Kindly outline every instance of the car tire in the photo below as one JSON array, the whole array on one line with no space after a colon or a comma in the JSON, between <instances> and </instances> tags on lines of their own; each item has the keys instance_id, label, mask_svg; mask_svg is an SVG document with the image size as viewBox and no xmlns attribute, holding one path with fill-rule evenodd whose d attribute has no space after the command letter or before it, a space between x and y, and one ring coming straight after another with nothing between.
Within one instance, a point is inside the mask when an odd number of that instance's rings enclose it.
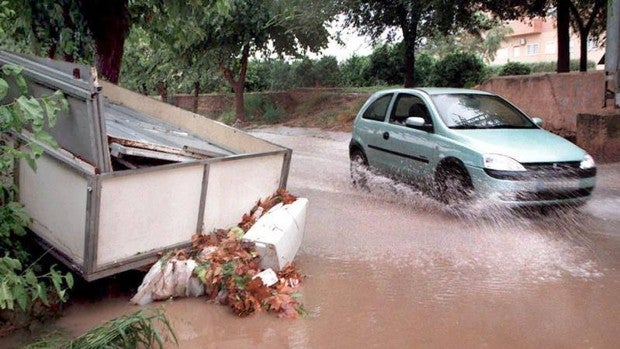
<instances>
[{"instance_id":1,"label":"car tire","mask_svg":"<svg viewBox=\"0 0 620 349\"><path fill-rule=\"evenodd\" d=\"M473 187L470 176L464 168L460 166L446 166L440 168L437 172L435 178L436 195L438 200L446 204L457 204L469 201L473 195Z\"/></svg>"},{"instance_id":2,"label":"car tire","mask_svg":"<svg viewBox=\"0 0 620 349\"><path fill-rule=\"evenodd\" d=\"M353 186L357 188L368 190L368 177L369 168L368 161L365 155L359 150L353 150L350 156L350 174Z\"/></svg>"}]
</instances>

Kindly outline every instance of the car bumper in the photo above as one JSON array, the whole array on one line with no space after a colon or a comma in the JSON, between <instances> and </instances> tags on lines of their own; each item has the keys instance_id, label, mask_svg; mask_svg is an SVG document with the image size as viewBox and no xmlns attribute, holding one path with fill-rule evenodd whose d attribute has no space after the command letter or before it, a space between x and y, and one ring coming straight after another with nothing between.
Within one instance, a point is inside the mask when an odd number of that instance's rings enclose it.
<instances>
[{"instance_id":1,"label":"car bumper","mask_svg":"<svg viewBox=\"0 0 620 349\"><path fill-rule=\"evenodd\" d=\"M476 195L482 199L487 199L501 205L517 207L526 206L571 205L577 205L585 203L591 196L596 183L596 170L580 175L568 176L549 176L541 177L534 175L526 175L513 178L508 177L502 179L491 176L481 168L469 167L468 170L472 179Z\"/></svg>"}]
</instances>

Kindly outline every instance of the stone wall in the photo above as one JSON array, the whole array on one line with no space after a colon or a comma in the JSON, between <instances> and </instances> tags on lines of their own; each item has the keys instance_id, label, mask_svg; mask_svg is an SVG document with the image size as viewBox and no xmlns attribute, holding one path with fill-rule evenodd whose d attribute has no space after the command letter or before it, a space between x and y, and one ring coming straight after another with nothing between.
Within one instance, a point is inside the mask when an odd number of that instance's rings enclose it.
<instances>
[{"instance_id":1,"label":"stone wall","mask_svg":"<svg viewBox=\"0 0 620 349\"><path fill-rule=\"evenodd\" d=\"M571 139L575 138L577 127L577 115L581 113L598 113L602 111L604 92L604 71L594 71L590 72L575 72L559 74L543 74L520 76L497 77L490 79L476 88L501 95L513 103L531 117L541 117L544 121L544 127L549 130Z\"/></svg>"}]
</instances>

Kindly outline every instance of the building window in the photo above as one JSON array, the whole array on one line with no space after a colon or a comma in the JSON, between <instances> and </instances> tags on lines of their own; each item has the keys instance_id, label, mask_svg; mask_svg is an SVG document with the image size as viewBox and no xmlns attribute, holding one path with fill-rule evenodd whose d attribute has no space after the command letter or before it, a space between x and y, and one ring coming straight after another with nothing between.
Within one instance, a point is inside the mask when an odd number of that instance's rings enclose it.
<instances>
[{"instance_id":1,"label":"building window","mask_svg":"<svg viewBox=\"0 0 620 349\"><path fill-rule=\"evenodd\" d=\"M528 44L527 47L527 55L535 55L539 53L539 45L537 44Z\"/></svg>"},{"instance_id":2,"label":"building window","mask_svg":"<svg viewBox=\"0 0 620 349\"><path fill-rule=\"evenodd\" d=\"M513 57L519 57L520 55L520 47L518 46L514 46L513 49Z\"/></svg>"},{"instance_id":3,"label":"building window","mask_svg":"<svg viewBox=\"0 0 620 349\"><path fill-rule=\"evenodd\" d=\"M546 43L545 48L545 53L550 54L555 54L556 52L556 43L552 41L550 41Z\"/></svg>"}]
</instances>

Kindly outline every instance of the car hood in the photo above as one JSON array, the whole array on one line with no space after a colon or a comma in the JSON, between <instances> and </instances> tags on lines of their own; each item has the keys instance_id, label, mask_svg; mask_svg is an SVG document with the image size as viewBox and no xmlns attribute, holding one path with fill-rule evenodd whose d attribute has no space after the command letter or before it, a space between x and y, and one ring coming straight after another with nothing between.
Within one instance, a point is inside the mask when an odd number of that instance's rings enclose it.
<instances>
[{"instance_id":1,"label":"car hood","mask_svg":"<svg viewBox=\"0 0 620 349\"><path fill-rule=\"evenodd\" d=\"M453 130L461 140L475 150L481 153L489 153L506 155L522 163L552 162L573 161L581 161L587 152L569 141L561 137L541 129L476 129L474 130Z\"/></svg>"}]
</instances>

